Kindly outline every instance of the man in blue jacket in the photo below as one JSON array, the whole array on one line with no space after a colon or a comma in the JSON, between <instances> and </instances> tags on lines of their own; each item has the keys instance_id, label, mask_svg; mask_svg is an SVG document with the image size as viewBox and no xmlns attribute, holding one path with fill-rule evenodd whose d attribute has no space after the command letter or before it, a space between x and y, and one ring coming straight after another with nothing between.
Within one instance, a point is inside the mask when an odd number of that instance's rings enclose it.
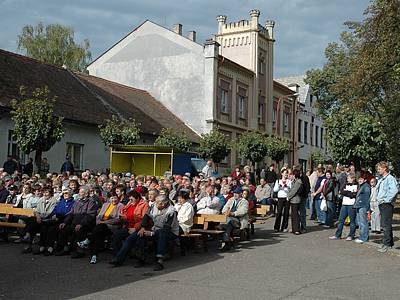
<instances>
[{"instance_id":1,"label":"man in blue jacket","mask_svg":"<svg viewBox=\"0 0 400 300\"><path fill-rule=\"evenodd\" d=\"M380 176L377 186L377 201L379 205L379 209L381 214L381 222L384 233L384 237L382 247L377 251L384 253L394 246L393 238L392 225L394 207L394 203L396 200L398 191L396 179L389 172L389 168L387 162L381 162L377 164L377 170Z\"/></svg>"}]
</instances>

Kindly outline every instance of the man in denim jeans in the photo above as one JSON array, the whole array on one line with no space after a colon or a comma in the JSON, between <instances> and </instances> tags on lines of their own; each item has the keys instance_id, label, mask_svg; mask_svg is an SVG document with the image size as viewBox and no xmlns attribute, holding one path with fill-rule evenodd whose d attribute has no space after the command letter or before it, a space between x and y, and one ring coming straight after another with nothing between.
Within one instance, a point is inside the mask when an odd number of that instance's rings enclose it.
<instances>
[{"instance_id":1,"label":"man in denim jeans","mask_svg":"<svg viewBox=\"0 0 400 300\"><path fill-rule=\"evenodd\" d=\"M179 223L177 219L177 213L175 207L171 204L169 199L164 195L160 195L156 197L155 204L147 214L143 218L141 228L138 232L139 238L137 242L140 253L145 253L146 247L146 240L151 240L155 241L156 249L156 256L157 260L153 271L161 271L164 267L164 258L167 253L168 242L177 239L179 236ZM142 258L135 267L143 267L145 259L142 256ZM150 223L154 224L151 230L147 230L146 228Z\"/></svg>"},{"instance_id":2,"label":"man in denim jeans","mask_svg":"<svg viewBox=\"0 0 400 300\"><path fill-rule=\"evenodd\" d=\"M381 214L381 224L383 229L384 235L383 243L381 247L378 251L384 253L394 246L393 238L392 225L394 207L394 203L396 199L398 191L396 179L389 173L389 168L387 162L381 162L377 164L377 170L380 176L377 186L377 201L379 205L379 209Z\"/></svg>"}]
</instances>

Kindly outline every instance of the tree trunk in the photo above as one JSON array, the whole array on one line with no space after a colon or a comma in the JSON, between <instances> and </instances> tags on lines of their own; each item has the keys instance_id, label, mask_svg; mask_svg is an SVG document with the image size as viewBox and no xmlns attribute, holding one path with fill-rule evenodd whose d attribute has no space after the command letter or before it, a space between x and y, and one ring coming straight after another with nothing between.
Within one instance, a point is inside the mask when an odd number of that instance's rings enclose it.
<instances>
[{"instance_id":1,"label":"tree trunk","mask_svg":"<svg viewBox=\"0 0 400 300\"><path fill-rule=\"evenodd\" d=\"M42 151L40 150L36 150L35 154L35 158L36 172L39 173L40 173L40 167L42 159Z\"/></svg>"}]
</instances>

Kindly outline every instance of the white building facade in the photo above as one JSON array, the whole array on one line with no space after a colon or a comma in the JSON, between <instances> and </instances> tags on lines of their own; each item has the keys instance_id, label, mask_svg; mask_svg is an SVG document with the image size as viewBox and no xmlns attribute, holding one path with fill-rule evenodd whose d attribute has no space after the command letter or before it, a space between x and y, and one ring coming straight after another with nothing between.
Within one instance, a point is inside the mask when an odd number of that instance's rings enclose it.
<instances>
[{"instance_id":1,"label":"white building facade","mask_svg":"<svg viewBox=\"0 0 400 300\"><path fill-rule=\"evenodd\" d=\"M303 166L304 170L313 168L311 157L313 153L320 153L326 157L328 157L328 149L325 134L326 136L326 130L322 118L318 116L316 107L315 106L317 100L316 96L312 95L310 86L304 82L305 75L298 76L294 76L276 79L280 83L293 88L294 91L298 85L298 93L299 91L298 100L299 106L297 110L297 129L298 159L298 163Z\"/></svg>"},{"instance_id":2,"label":"white building facade","mask_svg":"<svg viewBox=\"0 0 400 300\"><path fill-rule=\"evenodd\" d=\"M171 30L158 25L150 21L146 21L123 38L88 66L89 74L148 91L158 100L198 134L208 133L216 126L233 141L244 132L253 128L267 134L275 134L273 127L274 94L273 73L273 52L274 38L273 33L274 21L266 21L264 26L259 24L260 10L251 10L249 20L227 23L227 17L221 15L217 17L218 30L215 36L203 45L196 43L195 32L191 31L187 37L182 35L182 25L178 24ZM227 168L242 161L234 151L223 163ZM281 134L282 138L292 139L286 134Z\"/></svg>"}]
</instances>

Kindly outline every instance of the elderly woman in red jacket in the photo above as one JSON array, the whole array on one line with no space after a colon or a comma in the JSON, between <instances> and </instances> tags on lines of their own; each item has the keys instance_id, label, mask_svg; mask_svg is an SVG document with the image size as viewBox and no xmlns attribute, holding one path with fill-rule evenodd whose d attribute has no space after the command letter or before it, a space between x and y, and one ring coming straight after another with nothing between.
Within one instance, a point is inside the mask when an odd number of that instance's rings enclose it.
<instances>
[{"instance_id":1,"label":"elderly woman in red jacket","mask_svg":"<svg viewBox=\"0 0 400 300\"><path fill-rule=\"evenodd\" d=\"M136 241L137 233L141 227L141 223L144 216L148 211L149 207L148 203L142 197L140 193L135 190L133 190L128 193L128 197L129 201L126 206L121 209L120 215L125 225L124 227L116 231L113 236L112 246L114 251L115 257L110 263L116 266L122 265L123 262L126 258Z\"/></svg>"},{"instance_id":2,"label":"elderly woman in red jacket","mask_svg":"<svg viewBox=\"0 0 400 300\"><path fill-rule=\"evenodd\" d=\"M106 237L111 235L117 230L121 228L121 224L120 213L124 206L120 201L116 194L111 194L109 198L110 200L102 205L102 207L99 213L96 218L96 225L93 230L90 239L91 260L90 261L91 264L96 264L99 251L103 248Z\"/></svg>"}]
</instances>

